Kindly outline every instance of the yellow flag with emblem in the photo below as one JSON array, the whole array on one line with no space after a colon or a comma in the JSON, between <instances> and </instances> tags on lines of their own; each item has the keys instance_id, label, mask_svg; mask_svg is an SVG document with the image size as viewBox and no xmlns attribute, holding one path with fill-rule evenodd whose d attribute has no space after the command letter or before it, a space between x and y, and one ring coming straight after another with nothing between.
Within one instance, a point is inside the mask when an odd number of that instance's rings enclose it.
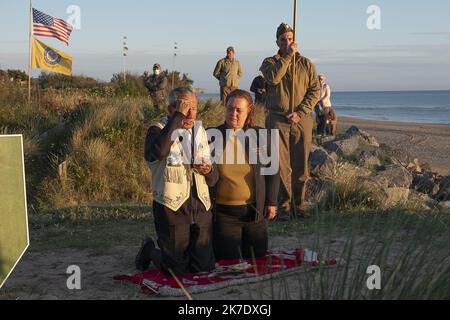
<instances>
[{"instance_id":1,"label":"yellow flag with emblem","mask_svg":"<svg viewBox=\"0 0 450 320\"><path fill-rule=\"evenodd\" d=\"M33 38L32 63L32 67L50 71L70 76L72 73L72 57L49 46L43 42Z\"/></svg>"}]
</instances>

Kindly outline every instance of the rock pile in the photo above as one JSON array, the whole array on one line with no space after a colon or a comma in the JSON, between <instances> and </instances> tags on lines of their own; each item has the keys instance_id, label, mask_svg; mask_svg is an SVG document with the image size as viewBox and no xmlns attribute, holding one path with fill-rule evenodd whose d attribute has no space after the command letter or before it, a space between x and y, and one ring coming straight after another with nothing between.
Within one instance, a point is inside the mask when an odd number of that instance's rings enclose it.
<instances>
[{"instance_id":1,"label":"rock pile","mask_svg":"<svg viewBox=\"0 0 450 320\"><path fill-rule=\"evenodd\" d=\"M419 159L414 159L408 152L391 148L378 142L376 138L354 126L335 141L325 141L319 146L313 146L309 162L311 177L308 190L310 198L316 202L321 202L329 196L337 182L344 181L353 183L363 188L379 203L381 208L387 209L402 205L409 204L425 210L450 208L450 177L443 177L433 173L429 165L420 163Z\"/></svg>"}]
</instances>

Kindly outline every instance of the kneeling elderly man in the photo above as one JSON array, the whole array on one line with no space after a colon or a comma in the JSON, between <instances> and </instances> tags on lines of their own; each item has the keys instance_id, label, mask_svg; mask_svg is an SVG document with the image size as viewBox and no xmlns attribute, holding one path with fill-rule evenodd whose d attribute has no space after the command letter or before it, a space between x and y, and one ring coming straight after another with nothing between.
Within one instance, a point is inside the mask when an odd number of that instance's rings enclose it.
<instances>
[{"instance_id":1,"label":"kneeling elderly man","mask_svg":"<svg viewBox=\"0 0 450 320\"><path fill-rule=\"evenodd\" d=\"M151 261L160 270L169 276L172 272L177 276L186 274L210 271L214 269L215 263L212 242L212 219L209 189L217 183L218 173L210 161L210 151L206 133L200 122L196 122L197 108L197 99L194 92L191 88L178 88L170 93L168 110L169 116L164 118L149 128L145 142L145 158L152 172L153 206L154 219L158 245L160 249L156 249L152 239L146 238L136 258L136 268L143 271L147 270Z\"/></svg>"}]
</instances>

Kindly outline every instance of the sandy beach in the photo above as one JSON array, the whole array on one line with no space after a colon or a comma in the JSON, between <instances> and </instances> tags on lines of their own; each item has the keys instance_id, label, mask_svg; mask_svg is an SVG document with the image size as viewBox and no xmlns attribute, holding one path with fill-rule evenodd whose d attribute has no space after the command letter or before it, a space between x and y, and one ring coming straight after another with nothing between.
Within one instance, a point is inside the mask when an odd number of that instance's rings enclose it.
<instances>
[{"instance_id":1,"label":"sandy beach","mask_svg":"<svg viewBox=\"0 0 450 320\"><path fill-rule=\"evenodd\" d=\"M344 117L340 117L338 125L340 129L346 130L351 126L355 125L373 135L382 143L389 145L391 147L408 151L414 157L418 159L422 163L426 163L430 164L434 172L444 175L450 175L450 125L423 124L368 120Z\"/></svg>"}]
</instances>

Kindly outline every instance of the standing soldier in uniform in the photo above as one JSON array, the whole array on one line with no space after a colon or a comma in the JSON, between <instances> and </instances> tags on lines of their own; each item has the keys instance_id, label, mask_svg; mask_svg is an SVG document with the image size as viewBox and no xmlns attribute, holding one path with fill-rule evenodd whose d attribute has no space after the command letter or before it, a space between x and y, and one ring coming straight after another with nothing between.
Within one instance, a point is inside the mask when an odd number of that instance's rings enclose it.
<instances>
[{"instance_id":1,"label":"standing soldier in uniform","mask_svg":"<svg viewBox=\"0 0 450 320\"><path fill-rule=\"evenodd\" d=\"M305 204L306 185L309 178L308 161L312 142L313 120L311 114L313 108L317 103L320 97L320 88L315 65L308 59L298 53L298 45L294 40L293 29L288 25L283 23L278 27L276 36L279 49L277 55L265 59L260 69L267 84L266 108L268 112L266 123L267 129L280 129L280 162L285 165L281 165L280 172L283 187L280 194L281 202L280 218L284 220L289 218L292 212L296 213L298 217L306 217ZM295 90L294 112L292 112L290 104L292 92L292 82L294 78ZM296 72L293 77L291 66L295 54L296 60Z\"/></svg>"},{"instance_id":2,"label":"standing soldier in uniform","mask_svg":"<svg viewBox=\"0 0 450 320\"><path fill-rule=\"evenodd\" d=\"M220 97L221 101L225 102L227 95L239 87L239 79L242 77L243 73L240 63L235 57L235 51L233 47L227 47L227 56L219 61L218 62L213 73L214 77L218 79L220 87Z\"/></svg>"},{"instance_id":3,"label":"standing soldier in uniform","mask_svg":"<svg viewBox=\"0 0 450 320\"><path fill-rule=\"evenodd\" d=\"M166 102L166 89L168 82L166 75L161 71L161 66L158 64L154 64L153 69L153 75L149 75L146 71L144 74L144 86L148 89L150 97L151 97L154 104L157 109L163 110L165 106Z\"/></svg>"}]
</instances>

